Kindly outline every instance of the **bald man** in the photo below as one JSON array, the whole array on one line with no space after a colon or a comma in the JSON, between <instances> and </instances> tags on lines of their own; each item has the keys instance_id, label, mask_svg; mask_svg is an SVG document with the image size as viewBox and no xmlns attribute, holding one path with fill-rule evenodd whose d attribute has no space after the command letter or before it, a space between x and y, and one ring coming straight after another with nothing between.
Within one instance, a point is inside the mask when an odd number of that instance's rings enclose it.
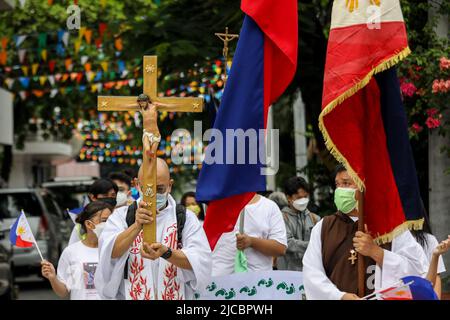
<instances>
[{"instance_id":1,"label":"bald man","mask_svg":"<svg viewBox=\"0 0 450 320\"><path fill-rule=\"evenodd\" d=\"M144 225L153 223L151 212L145 209L146 203L140 200L128 207L123 207L116 209L109 219L99 241L99 253L100 257L95 276L95 286L101 298L106 299L133 300L176 300L193 299L195 291L205 288L209 281L212 267L211 260L211 251L205 234L195 214L183 207L177 206L175 201L170 194L173 182L170 177L169 168L164 160L157 158L157 243L152 244L143 242L142 230ZM140 169L138 177L139 182L142 186L143 173Z\"/></svg>"}]
</instances>

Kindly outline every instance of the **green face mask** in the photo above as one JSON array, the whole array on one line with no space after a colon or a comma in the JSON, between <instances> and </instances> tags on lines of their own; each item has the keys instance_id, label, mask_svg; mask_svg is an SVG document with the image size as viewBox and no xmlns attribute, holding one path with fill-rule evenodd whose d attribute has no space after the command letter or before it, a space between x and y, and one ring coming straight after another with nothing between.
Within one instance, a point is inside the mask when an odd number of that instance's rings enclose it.
<instances>
[{"instance_id":1,"label":"green face mask","mask_svg":"<svg viewBox=\"0 0 450 320\"><path fill-rule=\"evenodd\" d=\"M357 200L355 198L356 189L348 188L336 188L334 195L334 201L336 206L339 211L345 214L349 213L356 208L357 204Z\"/></svg>"}]
</instances>

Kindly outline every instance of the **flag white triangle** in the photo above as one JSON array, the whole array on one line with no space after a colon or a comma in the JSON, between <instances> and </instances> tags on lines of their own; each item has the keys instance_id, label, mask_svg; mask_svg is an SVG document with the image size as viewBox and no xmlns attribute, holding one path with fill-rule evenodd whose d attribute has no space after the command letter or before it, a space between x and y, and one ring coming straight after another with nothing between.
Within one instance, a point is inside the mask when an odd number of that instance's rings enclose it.
<instances>
[{"instance_id":1,"label":"flag white triangle","mask_svg":"<svg viewBox=\"0 0 450 320\"><path fill-rule=\"evenodd\" d=\"M58 92L58 89L52 89L50 93L50 97L52 98L55 97Z\"/></svg>"},{"instance_id":2,"label":"flag white triangle","mask_svg":"<svg viewBox=\"0 0 450 320\"><path fill-rule=\"evenodd\" d=\"M22 100L25 100L26 98L26 92L24 91L20 91L19 94Z\"/></svg>"},{"instance_id":3,"label":"flag white triangle","mask_svg":"<svg viewBox=\"0 0 450 320\"><path fill-rule=\"evenodd\" d=\"M136 82L136 80L134 79L130 79L129 81L129 85L130 87L134 87L134 86Z\"/></svg>"},{"instance_id":4,"label":"flag white triangle","mask_svg":"<svg viewBox=\"0 0 450 320\"><path fill-rule=\"evenodd\" d=\"M21 7L23 8L26 2L26 0L19 0Z\"/></svg>"},{"instance_id":5,"label":"flag white triangle","mask_svg":"<svg viewBox=\"0 0 450 320\"><path fill-rule=\"evenodd\" d=\"M103 87L103 84L102 83L98 83L97 88L98 88L98 92L101 92Z\"/></svg>"}]
</instances>

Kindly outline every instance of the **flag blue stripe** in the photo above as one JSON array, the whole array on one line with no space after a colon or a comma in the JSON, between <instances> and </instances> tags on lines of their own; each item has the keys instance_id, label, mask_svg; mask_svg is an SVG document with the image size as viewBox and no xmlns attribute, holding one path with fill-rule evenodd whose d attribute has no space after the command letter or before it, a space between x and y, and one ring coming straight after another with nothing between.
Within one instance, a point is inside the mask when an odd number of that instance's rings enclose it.
<instances>
[{"instance_id":1,"label":"flag blue stripe","mask_svg":"<svg viewBox=\"0 0 450 320\"><path fill-rule=\"evenodd\" d=\"M15 245L17 241L17 231L18 223L20 219L21 213L13 225L10 230L10 241L12 245Z\"/></svg>"},{"instance_id":2,"label":"flag blue stripe","mask_svg":"<svg viewBox=\"0 0 450 320\"><path fill-rule=\"evenodd\" d=\"M423 203L421 199L418 179L414 160L408 134L408 125L406 113L404 109L396 68L391 68L375 76L380 89L381 109L388 149L391 165L404 212L407 220L416 220L421 218L425 215Z\"/></svg>"}]
</instances>

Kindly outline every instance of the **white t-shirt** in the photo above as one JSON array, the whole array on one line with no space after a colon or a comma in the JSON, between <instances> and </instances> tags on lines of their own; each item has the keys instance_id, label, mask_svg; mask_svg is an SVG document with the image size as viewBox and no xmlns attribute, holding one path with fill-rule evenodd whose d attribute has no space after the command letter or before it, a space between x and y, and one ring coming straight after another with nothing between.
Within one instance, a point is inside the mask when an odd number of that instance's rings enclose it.
<instances>
[{"instance_id":1,"label":"white t-shirt","mask_svg":"<svg viewBox=\"0 0 450 320\"><path fill-rule=\"evenodd\" d=\"M287 246L287 240L285 224L280 209L273 201L261 196L259 202L245 206L244 233L250 236L265 239L275 240L283 245ZM224 233L218 241L213 252L213 265L212 276L217 276L228 275L234 273L234 268L235 258L237 250L236 245L236 233L239 233L239 218L232 232ZM272 257L263 254L251 248L244 249L247 259L249 271L265 271L272 270Z\"/></svg>"},{"instance_id":2,"label":"white t-shirt","mask_svg":"<svg viewBox=\"0 0 450 320\"><path fill-rule=\"evenodd\" d=\"M427 233L425 233L427 244L424 249L427 258L429 263L431 263L432 255L434 250L439 244L439 243L435 236L431 234ZM438 270L437 272L438 274L446 272L446 269L443 260L442 256L440 256L438 260Z\"/></svg>"},{"instance_id":3,"label":"white t-shirt","mask_svg":"<svg viewBox=\"0 0 450 320\"><path fill-rule=\"evenodd\" d=\"M70 300L99 300L100 298L94 284L94 277L99 259L98 248L94 248L88 247L80 241L67 247L63 252L58 263L57 274L58 279L63 283L64 283L70 293Z\"/></svg>"}]
</instances>

